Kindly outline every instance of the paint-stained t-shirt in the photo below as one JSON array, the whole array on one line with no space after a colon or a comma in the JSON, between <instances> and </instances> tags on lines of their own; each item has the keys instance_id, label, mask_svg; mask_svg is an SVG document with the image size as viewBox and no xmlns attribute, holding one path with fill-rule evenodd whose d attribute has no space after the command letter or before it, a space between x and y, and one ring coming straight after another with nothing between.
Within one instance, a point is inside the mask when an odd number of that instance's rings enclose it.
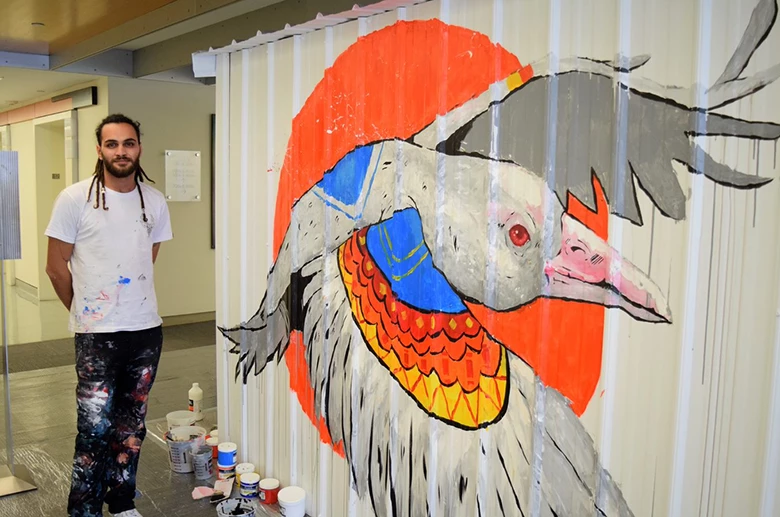
<instances>
[{"instance_id":1,"label":"paint-stained t-shirt","mask_svg":"<svg viewBox=\"0 0 780 517\"><path fill-rule=\"evenodd\" d=\"M74 245L70 262L74 295L70 311L69 330L78 333L92 333L141 330L161 325L154 285L152 251L153 244L172 239L169 211L163 195L152 187L141 184L148 222L143 221L138 187L131 192L121 193L105 188L105 202L109 209L94 208L96 188L87 199L92 177L63 189L56 199L45 235Z\"/></svg>"}]
</instances>

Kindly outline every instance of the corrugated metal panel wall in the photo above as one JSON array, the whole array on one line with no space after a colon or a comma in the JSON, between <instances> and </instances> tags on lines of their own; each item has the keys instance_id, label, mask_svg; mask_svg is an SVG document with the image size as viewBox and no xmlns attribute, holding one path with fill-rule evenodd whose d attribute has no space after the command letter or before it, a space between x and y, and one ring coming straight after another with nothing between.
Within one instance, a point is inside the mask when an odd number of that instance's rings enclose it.
<instances>
[{"instance_id":1,"label":"corrugated metal panel wall","mask_svg":"<svg viewBox=\"0 0 780 517\"><path fill-rule=\"evenodd\" d=\"M612 215L609 220L609 242L655 282L669 303L673 324L650 324L613 308L605 312L601 375L580 421L595 443L602 464L616 481L635 516L687 516L778 515L778 390L777 315L780 184L777 180L757 190L733 188L687 172L679 163L674 172L687 199L684 219L678 222L652 204L644 185L637 195L643 225ZM481 33L516 56L523 65L554 55L610 60L617 54L652 56L644 66L619 77L641 90L649 87L638 78L673 87L714 84L737 48L758 0L645 1L609 0L604 2L495 0L437 0L361 19L260 46L218 55L218 176L217 180L218 324L229 328L251 319L266 294L266 277L274 262L274 217L279 181L295 117L336 58L363 36L401 21L434 19ZM291 389L287 361L270 361L260 376L249 375L247 385L233 381L237 356L228 353L231 343L219 336L220 422L223 434L239 444L241 460L254 461L260 473L306 488L309 515L410 515L407 510L350 489L348 463L323 442ZM713 137L698 139L715 160L752 175L777 178L776 141ZM429 451L426 478L415 470L410 483L393 490L424 492L437 515L446 515L447 508L432 503L441 487L459 482L433 473L446 471L442 450L457 459L462 442L446 443L448 423L433 418L423 447ZM386 379L364 389L387 394L386 408L362 407L361 412L387 412L391 455L404 455L403 415L398 413L410 397L387 372ZM719 112L749 120L780 122L780 86L774 84L723 109ZM776 64L780 35L775 29L755 54L746 70L750 74ZM430 84L420 89L421 102L444 104L448 89L464 78L455 76L452 84ZM514 498L530 490L528 507L544 514L546 492L515 486ZM314 156L332 153L340 134L328 134L306 152ZM657 138L673 141L672 127L663 125L663 134L646 134L631 144L640 146ZM377 361L364 345L343 368L360 368L360 361ZM381 99L390 112L412 111L400 97ZM477 433L482 444L506 438L489 426ZM538 107L545 115L527 124L544 122L557 103ZM652 112L628 123L652 127ZM478 473L503 468L486 457ZM463 262L463 275L484 274ZM615 108L614 127L621 127L620 108ZM388 472L398 485L407 474ZM493 132L497 142L504 126L498 121ZM565 134L560 126L551 125L548 133ZM331 88L331 105L343 93ZM323 335L307 346L324 347ZM539 388L530 404L539 410ZM491 476L480 474L478 483L490 483ZM689 104L707 98L688 94ZM360 476L368 476L365 463L357 468ZM564 63L553 59L549 68L564 67ZM549 327L564 325L561 321L546 321ZM673 98L676 90L657 89ZM356 454L354 461L372 461ZM532 452L542 453L537 440ZM368 433L358 425L353 433ZM575 337L580 329L566 328ZM431 51L421 44L418 53Z\"/></svg>"}]
</instances>

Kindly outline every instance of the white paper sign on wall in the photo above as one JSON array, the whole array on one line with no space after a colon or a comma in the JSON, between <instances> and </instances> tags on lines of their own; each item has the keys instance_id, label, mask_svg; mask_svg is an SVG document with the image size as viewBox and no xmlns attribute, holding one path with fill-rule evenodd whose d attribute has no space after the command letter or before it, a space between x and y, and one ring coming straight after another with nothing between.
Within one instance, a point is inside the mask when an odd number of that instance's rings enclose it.
<instances>
[{"instance_id":1,"label":"white paper sign on wall","mask_svg":"<svg viewBox=\"0 0 780 517\"><path fill-rule=\"evenodd\" d=\"M201 155L199 151L165 150L166 197L167 201L201 201Z\"/></svg>"}]
</instances>

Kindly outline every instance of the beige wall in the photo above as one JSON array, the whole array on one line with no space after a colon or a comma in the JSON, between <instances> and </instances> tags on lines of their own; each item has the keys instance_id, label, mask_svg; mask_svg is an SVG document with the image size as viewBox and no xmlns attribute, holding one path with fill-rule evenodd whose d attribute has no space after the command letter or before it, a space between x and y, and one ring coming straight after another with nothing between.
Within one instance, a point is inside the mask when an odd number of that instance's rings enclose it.
<instances>
[{"instance_id":1,"label":"beige wall","mask_svg":"<svg viewBox=\"0 0 780 517\"><path fill-rule=\"evenodd\" d=\"M45 270L47 254L47 239L44 233L50 219L54 201L61 190L65 188L65 144L64 123L61 119L50 123L35 125L35 155L37 222L37 230L36 235L38 242L37 264L39 283L39 300L56 300L57 296L46 275Z\"/></svg>"},{"instance_id":2,"label":"beige wall","mask_svg":"<svg viewBox=\"0 0 780 517\"><path fill-rule=\"evenodd\" d=\"M174 236L174 240L163 244L155 268L155 280L160 314L165 317L214 311L214 251L210 246L210 179L211 145L210 115L214 112L215 92L213 87L142 80L109 78L109 112L122 113L141 122L143 152L141 162L146 173L155 183L151 185L165 194L164 150L201 150L201 202L170 202L169 207Z\"/></svg>"},{"instance_id":3,"label":"beige wall","mask_svg":"<svg viewBox=\"0 0 780 517\"><path fill-rule=\"evenodd\" d=\"M93 174L96 157L95 129L102 119L110 113L121 112L141 122L144 151L142 161L145 170L160 191L165 192L164 149L202 150L202 202L169 203L175 240L163 245L156 267L156 286L161 316L172 316L214 312L214 252L210 246L210 179L211 147L210 116L214 111L214 87L140 80L100 78L71 88L98 87L98 105L77 109L78 162L73 174L73 182L88 178ZM37 127L34 120L10 125L12 150L19 151L22 248L23 259L16 261L16 278L39 289L41 300L54 299L54 292L45 276L46 241L43 234L49 219L54 198L69 183L62 152L53 152L54 148L63 149L63 123L41 124L39 119ZM59 182L51 183L51 173L63 168Z\"/></svg>"},{"instance_id":4,"label":"beige wall","mask_svg":"<svg viewBox=\"0 0 780 517\"><path fill-rule=\"evenodd\" d=\"M39 284L38 263L38 242L37 235L38 219L36 197L37 192L35 163L36 159L35 146L35 129L32 120L10 125L11 141L11 150L18 152L19 168L20 225L22 252L22 259L15 261L16 278L37 288Z\"/></svg>"},{"instance_id":5,"label":"beige wall","mask_svg":"<svg viewBox=\"0 0 780 517\"><path fill-rule=\"evenodd\" d=\"M44 273L46 247L43 232L47 226L53 201L59 191L66 186L65 161L57 166L61 171L61 181L55 185L45 181L43 186L59 190L53 193L47 188L40 194L37 175L38 161L42 161L41 167L47 169L53 167L52 158L63 159L64 132L62 120L57 124L56 139L50 124L36 126L33 120L10 125L11 149L19 153L20 208L22 251L22 259L15 261L15 272L16 278L46 292L38 292L42 300L51 299L55 295ZM78 154L81 158L75 180L90 175L94 169L95 149L94 129L102 118L108 113L108 78L101 78L58 92L53 92L52 96L91 86L98 86L98 104L77 110ZM47 148L54 144L58 149L56 153ZM36 138L42 139L36 144Z\"/></svg>"},{"instance_id":6,"label":"beige wall","mask_svg":"<svg viewBox=\"0 0 780 517\"><path fill-rule=\"evenodd\" d=\"M74 182L88 177L93 174L97 156L95 130L100 121L108 115L109 105L108 78L100 78L92 83L85 84L79 87L98 86L98 105L78 109L78 154L79 158L78 169L78 174Z\"/></svg>"}]
</instances>

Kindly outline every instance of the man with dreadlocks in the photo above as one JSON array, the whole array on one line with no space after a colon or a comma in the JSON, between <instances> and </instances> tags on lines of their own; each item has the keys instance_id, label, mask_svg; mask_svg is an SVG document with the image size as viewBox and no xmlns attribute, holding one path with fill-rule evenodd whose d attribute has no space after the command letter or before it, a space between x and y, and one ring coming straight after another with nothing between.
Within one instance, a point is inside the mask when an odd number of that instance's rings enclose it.
<instances>
[{"instance_id":1,"label":"man with dreadlocks","mask_svg":"<svg viewBox=\"0 0 780 517\"><path fill-rule=\"evenodd\" d=\"M153 281L153 266L161 242L172 238L168 208L163 194L143 182L148 179L139 163L141 148L139 123L117 113L104 119L96 129L98 160L92 177L68 187L58 195L46 233L49 243L46 271L61 301L70 311L69 329L75 333L77 384L78 424L68 514L73 517L101 516L104 500L113 516L140 517L133 502L140 448L146 433L145 420L149 392L155 379L163 338Z\"/></svg>"}]
</instances>

